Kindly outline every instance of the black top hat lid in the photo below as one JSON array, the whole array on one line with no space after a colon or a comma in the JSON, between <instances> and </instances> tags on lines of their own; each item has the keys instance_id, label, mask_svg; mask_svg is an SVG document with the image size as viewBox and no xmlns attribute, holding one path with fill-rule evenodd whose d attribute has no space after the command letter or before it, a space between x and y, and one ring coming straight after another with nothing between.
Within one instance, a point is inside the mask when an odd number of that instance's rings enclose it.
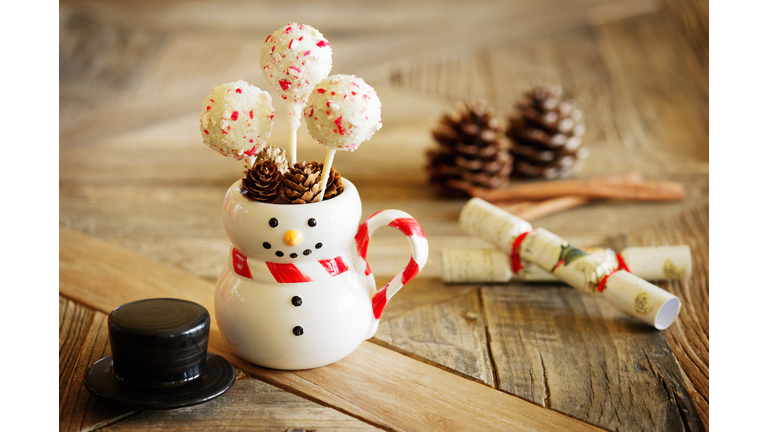
<instances>
[{"instance_id":1,"label":"black top hat lid","mask_svg":"<svg viewBox=\"0 0 768 432\"><path fill-rule=\"evenodd\" d=\"M181 299L163 298L140 300L122 305L112 311L108 320L109 335L112 354L94 363L88 370L85 377L85 384L89 391L99 397L140 410L165 410L179 408L204 402L223 394L235 383L235 370L227 360L213 353L207 353L210 319L208 311L199 304Z\"/></svg>"}]
</instances>

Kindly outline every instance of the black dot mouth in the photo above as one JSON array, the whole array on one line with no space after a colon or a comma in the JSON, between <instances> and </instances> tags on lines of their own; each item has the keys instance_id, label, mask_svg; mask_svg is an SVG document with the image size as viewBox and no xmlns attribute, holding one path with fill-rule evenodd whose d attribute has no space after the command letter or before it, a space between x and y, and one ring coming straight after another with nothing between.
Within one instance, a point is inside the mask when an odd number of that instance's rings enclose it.
<instances>
[{"instance_id":1,"label":"black dot mouth","mask_svg":"<svg viewBox=\"0 0 768 432\"><path fill-rule=\"evenodd\" d=\"M296 258L299 256L295 253L291 253L290 256L292 258Z\"/></svg>"},{"instance_id":2,"label":"black dot mouth","mask_svg":"<svg viewBox=\"0 0 768 432\"><path fill-rule=\"evenodd\" d=\"M277 251L276 250L275 255L279 257L283 257L284 255L285 254L281 251Z\"/></svg>"}]
</instances>

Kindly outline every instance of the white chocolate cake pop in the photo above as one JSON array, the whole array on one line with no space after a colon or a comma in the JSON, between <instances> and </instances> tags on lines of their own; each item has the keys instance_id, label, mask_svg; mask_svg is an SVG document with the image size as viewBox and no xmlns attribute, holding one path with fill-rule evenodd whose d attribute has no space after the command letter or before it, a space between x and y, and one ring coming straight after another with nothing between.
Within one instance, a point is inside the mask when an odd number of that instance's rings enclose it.
<instances>
[{"instance_id":1,"label":"white chocolate cake pop","mask_svg":"<svg viewBox=\"0 0 768 432\"><path fill-rule=\"evenodd\" d=\"M302 106L304 106L311 91L319 81L328 76L332 66L332 51L329 43L319 31L310 26L296 23L291 23L268 36L262 48L260 56L260 64L264 75L281 97L288 102L288 114L290 127L294 130L299 129Z\"/></svg>"},{"instance_id":2,"label":"white chocolate cake pop","mask_svg":"<svg viewBox=\"0 0 768 432\"><path fill-rule=\"evenodd\" d=\"M271 96L266 92L241 80L214 87L208 97L203 101L200 128L204 143L213 149L226 156L230 156L238 160L246 158L253 158L264 146L272 131L274 113Z\"/></svg>"},{"instance_id":3,"label":"white chocolate cake pop","mask_svg":"<svg viewBox=\"0 0 768 432\"><path fill-rule=\"evenodd\" d=\"M375 90L361 79L352 75L333 75L319 82L311 94L304 110L305 119L311 136L330 149L339 149L353 151L364 141L368 140L375 132L381 128L381 104Z\"/></svg>"}]
</instances>

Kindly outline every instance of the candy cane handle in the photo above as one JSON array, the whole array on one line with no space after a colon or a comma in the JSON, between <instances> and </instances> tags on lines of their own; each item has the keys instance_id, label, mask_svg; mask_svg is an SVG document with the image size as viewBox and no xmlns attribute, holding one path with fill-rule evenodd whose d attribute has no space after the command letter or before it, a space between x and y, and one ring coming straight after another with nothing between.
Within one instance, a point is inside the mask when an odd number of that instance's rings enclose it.
<instances>
[{"instance_id":1,"label":"candy cane handle","mask_svg":"<svg viewBox=\"0 0 768 432\"><path fill-rule=\"evenodd\" d=\"M408 239L411 251L411 259L406 267L373 295L372 306L375 319L379 319L384 308L390 299L424 267L428 257L428 245L426 237L421 227L411 215L399 210L388 209L373 214L362 223L355 237L357 245L357 251L360 258L365 261L365 277L373 278L372 273L367 261L368 244L373 233L380 227L387 226L396 228L404 234Z\"/></svg>"}]
</instances>

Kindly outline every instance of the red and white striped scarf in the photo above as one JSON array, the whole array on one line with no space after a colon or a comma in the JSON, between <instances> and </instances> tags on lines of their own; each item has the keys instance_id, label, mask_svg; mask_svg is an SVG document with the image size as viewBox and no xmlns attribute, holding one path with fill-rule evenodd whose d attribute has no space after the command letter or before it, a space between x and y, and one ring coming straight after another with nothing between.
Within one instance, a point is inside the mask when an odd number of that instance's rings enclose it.
<instances>
[{"instance_id":1,"label":"red and white striped scarf","mask_svg":"<svg viewBox=\"0 0 768 432\"><path fill-rule=\"evenodd\" d=\"M250 259L237 249L232 246L231 261L232 268L238 275L259 281L274 283L298 283L328 280L349 270L349 258L342 255L331 259L315 260L304 260L293 263L277 263L261 261Z\"/></svg>"}]
</instances>

